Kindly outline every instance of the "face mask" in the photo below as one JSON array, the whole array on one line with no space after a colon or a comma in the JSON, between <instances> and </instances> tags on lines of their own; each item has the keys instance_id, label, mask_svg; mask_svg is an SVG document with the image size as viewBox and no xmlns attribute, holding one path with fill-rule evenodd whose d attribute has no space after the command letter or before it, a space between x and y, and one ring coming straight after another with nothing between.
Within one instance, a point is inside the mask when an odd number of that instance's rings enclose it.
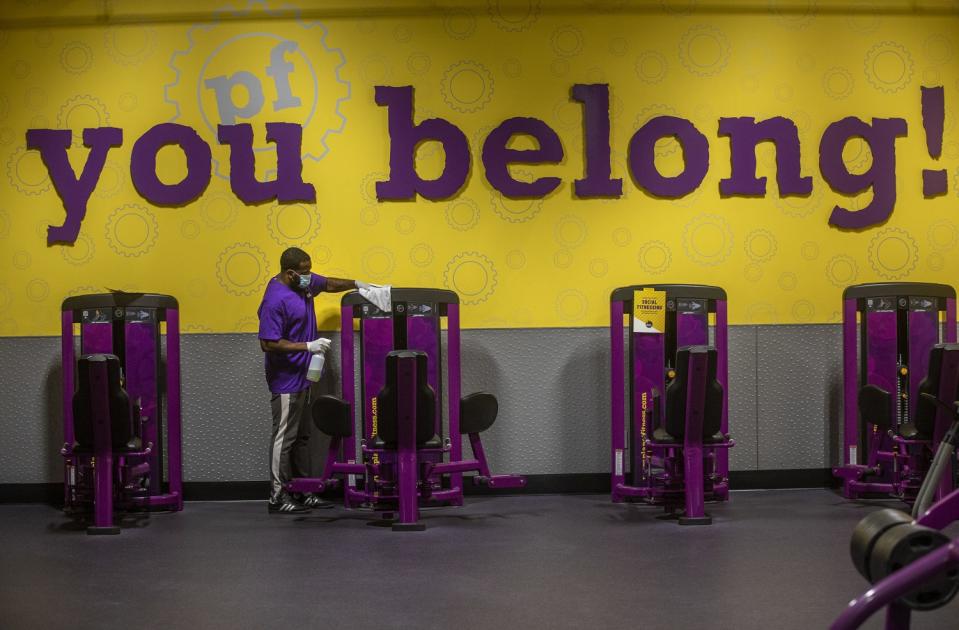
<instances>
[{"instance_id":1,"label":"face mask","mask_svg":"<svg viewBox=\"0 0 959 630\"><path fill-rule=\"evenodd\" d=\"M297 274L298 276L298 288L301 290L305 290L309 287L311 278L310 274L304 275Z\"/></svg>"}]
</instances>

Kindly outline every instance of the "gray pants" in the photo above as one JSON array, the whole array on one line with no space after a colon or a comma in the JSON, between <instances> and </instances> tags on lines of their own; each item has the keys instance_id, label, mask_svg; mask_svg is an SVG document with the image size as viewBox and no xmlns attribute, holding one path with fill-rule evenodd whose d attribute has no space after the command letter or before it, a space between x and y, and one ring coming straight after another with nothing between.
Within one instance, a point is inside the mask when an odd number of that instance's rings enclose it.
<instances>
[{"instance_id":1,"label":"gray pants","mask_svg":"<svg viewBox=\"0 0 959 630\"><path fill-rule=\"evenodd\" d=\"M309 416L310 390L287 394L274 394L271 399L272 417L272 431L270 447L270 464L271 500L276 501L280 499L283 493L283 487L292 477L309 477L311 473L309 436L311 431Z\"/></svg>"}]
</instances>

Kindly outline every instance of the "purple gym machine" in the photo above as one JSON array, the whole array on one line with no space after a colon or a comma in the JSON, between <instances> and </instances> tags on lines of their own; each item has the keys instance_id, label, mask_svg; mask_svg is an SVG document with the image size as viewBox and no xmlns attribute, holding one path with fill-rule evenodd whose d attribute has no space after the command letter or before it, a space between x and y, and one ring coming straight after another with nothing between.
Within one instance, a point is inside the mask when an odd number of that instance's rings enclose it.
<instances>
[{"instance_id":1,"label":"purple gym machine","mask_svg":"<svg viewBox=\"0 0 959 630\"><path fill-rule=\"evenodd\" d=\"M64 445L61 451L65 461L64 510L77 514L93 511L93 525L86 530L90 534L119 534L120 528L114 524L114 509L182 509L179 321L177 300L164 294L111 293L68 297L62 304L62 339Z\"/></svg>"},{"instance_id":2,"label":"purple gym machine","mask_svg":"<svg viewBox=\"0 0 959 630\"><path fill-rule=\"evenodd\" d=\"M463 473L476 471L471 482L491 488L515 488L526 486L525 476L491 474L479 434L494 423L499 408L493 394L481 392L461 398L459 300L454 292L436 289L392 288L392 312L384 312L355 292L345 294L341 303L341 362L342 398L326 394L315 399L311 412L315 426L332 438L322 478L295 478L286 486L290 492L318 492L342 486L345 507L371 507L397 530L421 530L425 527L419 520L420 506L463 505ZM474 458L463 459L462 436L468 436ZM358 329L359 348L354 347L354 331ZM442 319L446 320L444 348ZM444 393L448 412L443 414Z\"/></svg>"},{"instance_id":3,"label":"purple gym machine","mask_svg":"<svg viewBox=\"0 0 959 630\"><path fill-rule=\"evenodd\" d=\"M735 444L728 436L727 389L727 342L726 293L722 288L698 285L635 285L615 289L611 295L611 315L612 501L617 502L637 500L663 507L668 514L679 514L680 525L711 524L711 518L705 512L704 502L728 500L728 449ZM645 289L665 293L665 324L663 332L638 332L635 320L634 298ZM628 338L628 353L623 350Z\"/></svg>"},{"instance_id":4,"label":"purple gym machine","mask_svg":"<svg viewBox=\"0 0 959 630\"><path fill-rule=\"evenodd\" d=\"M853 532L850 545L851 558L859 573L873 586L861 596L853 600L832 625L832 630L852 630L861 626L873 613L886 606L885 629L890 630L907 630L910 626L912 610L933 610L948 604L959 590L959 538L951 539L941 531L959 519L959 490L955 490L934 503L937 492L952 472L959 435L959 388L954 383L949 392L940 386L938 394L920 391L920 403L950 418L950 424L941 440L928 472L917 494L911 515L895 509L879 509L862 519ZM943 385L946 371L959 369L959 344L942 344L935 347L945 367L937 385Z\"/></svg>"},{"instance_id":5,"label":"purple gym machine","mask_svg":"<svg viewBox=\"0 0 959 630\"><path fill-rule=\"evenodd\" d=\"M956 341L956 295L954 289L948 285L919 283L877 283L849 286L843 293L844 418L843 464L832 471L842 481L843 495L851 499L880 495L891 495L908 503L914 502L935 449L948 427L949 414L921 413L921 393L941 394L930 390L930 376L938 379L942 354L930 352L937 343ZM953 475L944 475L936 498L941 498L953 488Z\"/></svg>"}]
</instances>

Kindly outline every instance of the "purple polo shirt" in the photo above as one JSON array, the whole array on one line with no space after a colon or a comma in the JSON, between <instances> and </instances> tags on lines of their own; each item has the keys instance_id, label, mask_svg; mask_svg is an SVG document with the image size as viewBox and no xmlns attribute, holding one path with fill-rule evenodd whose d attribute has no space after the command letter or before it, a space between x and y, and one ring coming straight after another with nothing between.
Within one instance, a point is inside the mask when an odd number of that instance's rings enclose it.
<instances>
[{"instance_id":1,"label":"purple polo shirt","mask_svg":"<svg viewBox=\"0 0 959 630\"><path fill-rule=\"evenodd\" d=\"M312 273L310 287L305 291L294 290L273 277L268 283L258 310L259 324L258 339L275 341L281 339L293 342L310 342L318 337L313 298L316 294L325 290L327 285L326 277ZM309 387L306 375L311 354L303 351L290 353L276 352L264 352L264 359L266 379L271 392L275 394L301 392Z\"/></svg>"}]
</instances>

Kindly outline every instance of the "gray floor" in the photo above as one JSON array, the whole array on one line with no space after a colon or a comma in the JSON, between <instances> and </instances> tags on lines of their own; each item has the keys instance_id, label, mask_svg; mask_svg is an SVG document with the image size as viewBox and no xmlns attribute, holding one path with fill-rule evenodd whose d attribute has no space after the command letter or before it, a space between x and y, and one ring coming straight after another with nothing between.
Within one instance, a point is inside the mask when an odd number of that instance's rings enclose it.
<instances>
[{"instance_id":1,"label":"gray floor","mask_svg":"<svg viewBox=\"0 0 959 630\"><path fill-rule=\"evenodd\" d=\"M180 514L157 514L128 526L119 537L90 537L74 529L59 511L44 505L0 505L0 628L332 628L755 628L798 629L825 628L865 584L851 566L846 545L854 523L876 506L851 504L827 490L734 492L731 504L711 507L716 522L710 527L684 528L659 518L656 508L611 505L604 495L473 497L464 508L425 512L426 533L398 533L364 524L368 514L337 509L302 517L267 515L264 502L192 503ZM936 612L915 614L913 628L957 628L958 601ZM875 618L868 627L882 627Z\"/></svg>"}]
</instances>

